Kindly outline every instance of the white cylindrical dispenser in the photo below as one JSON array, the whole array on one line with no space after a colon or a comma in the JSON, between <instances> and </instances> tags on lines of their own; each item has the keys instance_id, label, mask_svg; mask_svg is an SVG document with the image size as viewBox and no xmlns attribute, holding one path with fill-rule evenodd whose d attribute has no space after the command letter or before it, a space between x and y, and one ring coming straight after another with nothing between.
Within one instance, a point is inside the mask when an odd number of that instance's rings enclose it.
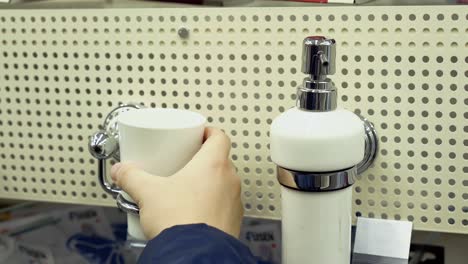
<instances>
[{"instance_id":1,"label":"white cylindrical dispenser","mask_svg":"<svg viewBox=\"0 0 468 264\"><path fill-rule=\"evenodd\" d=\"M337 93L332 81L326 76L335 72L335 40L312 35L304 40L302 71L309 75L298 89L296 106L282 114L273 121L271 128L271 158L277 166L278 179L281 185L282 203L283 264L300 264L315 263L346 264L350 262L351 223L352 211L352 188L357 172L357 165L363 160L365 151L365 132L363 122L358 116L351 112L337 107Z\"/></svg>"}]
</instances>

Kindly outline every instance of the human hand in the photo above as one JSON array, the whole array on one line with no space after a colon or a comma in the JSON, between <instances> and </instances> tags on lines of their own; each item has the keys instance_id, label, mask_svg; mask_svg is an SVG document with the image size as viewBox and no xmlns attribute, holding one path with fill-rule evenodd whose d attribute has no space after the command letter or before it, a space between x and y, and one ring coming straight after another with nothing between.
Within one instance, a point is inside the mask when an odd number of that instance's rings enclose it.
<instances>
[{"instance_id":1,"label":"human hand","mask_svg":"<svg viewBox=\"0 0 468 264\"><path fill-rule=\"evenodd\" d=\"M204 223L219 229L235 237L239 236L240 228L243 212L240 196L240 180L230 159L229 155L231 144L230 139L219 129L209 127L205 129L204 143L199 151L187 165L175 174L169 177L158 177L139 169L133 164L118 163L113 166L111 172L112 178L117 185L130 195L140 208L140 221L145 235L149 240L165 229L177 225L200 223Z\"/></svg>"}]
</instances>

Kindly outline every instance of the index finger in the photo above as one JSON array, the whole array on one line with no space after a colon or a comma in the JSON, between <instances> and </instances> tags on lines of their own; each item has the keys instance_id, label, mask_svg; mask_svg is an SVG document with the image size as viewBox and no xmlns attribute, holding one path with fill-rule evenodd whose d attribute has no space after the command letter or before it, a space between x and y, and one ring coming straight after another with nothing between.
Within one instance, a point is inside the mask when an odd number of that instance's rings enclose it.
<instances>
[{"instance_id":1,"label":"index finger","mask_svg":"<svg viewBox=\"0 0 468 264\"><path fill-rule=\"evenodd\" d=\"M197 156L200 155L207 154L215 156L220 156L224 158L229 157L229 153L231 148L231 142L228 136L224 132L217 128L211 127L206 127L204 135L204 142L200 150L197 154Z\"/></svg>"}]
</instances>

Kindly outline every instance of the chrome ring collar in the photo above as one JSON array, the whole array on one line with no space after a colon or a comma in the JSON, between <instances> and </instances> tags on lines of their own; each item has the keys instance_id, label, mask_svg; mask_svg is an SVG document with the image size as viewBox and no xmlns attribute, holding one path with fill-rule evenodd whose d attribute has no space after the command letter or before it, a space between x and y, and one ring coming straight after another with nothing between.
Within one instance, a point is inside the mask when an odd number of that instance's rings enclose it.
<instances>
[{"instance_id":1,"label":"chrome ring collar","mask_svg":"<svg viewBox=\"0 0 468 264\"><path fill-rule=\"evenodd\" d=\"M319 192L334 191L346 188L354 184L357 173L357 169L355 166L351 168L342 171L326 172L305 172L290 170L277 166L277 177L280 184L286 187L297 190L307 192Z\"/></svg>"}]
</instances>

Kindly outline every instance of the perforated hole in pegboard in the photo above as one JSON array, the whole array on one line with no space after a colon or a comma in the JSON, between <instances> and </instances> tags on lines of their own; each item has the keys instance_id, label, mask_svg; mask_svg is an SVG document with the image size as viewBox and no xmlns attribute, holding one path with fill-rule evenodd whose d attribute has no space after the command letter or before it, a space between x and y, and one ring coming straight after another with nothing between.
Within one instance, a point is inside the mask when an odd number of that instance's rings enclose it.
<instances>
[{"instance_id":1,"label":"perforated hole in pegboard","mask_svg":"<svg viewBox=\"0 0 468 264\"><path fill-rule=\"evenodd\" d=\"M368 117L376 125L381 143L378 160L356 183L353 199L355 214L370 217L412 220L416 229L466 233L468 229L467 105L467 7L436 6L431 7L346 7L202 9L16 10L0 11L0 196L8 198L111 205L115 202L101 190L97 181L96 162L87 151L87 138L95 131L112 108L123 102L141 102L147 106L181 108L203 113L213 125L223 128L232 139L232 157L241 176L246 215L273 218L281 217L279 190L275 175L275 168L269 157L268 132L272 119L294 105L295 89L303 79L300 69L301 42L306 35L319 34L333 37L338 41L337 73L333 78L339 89L340 105ZM177 31L182 25L189 29L189 38L179 38Z\"/></svg>"}]
</instances>

